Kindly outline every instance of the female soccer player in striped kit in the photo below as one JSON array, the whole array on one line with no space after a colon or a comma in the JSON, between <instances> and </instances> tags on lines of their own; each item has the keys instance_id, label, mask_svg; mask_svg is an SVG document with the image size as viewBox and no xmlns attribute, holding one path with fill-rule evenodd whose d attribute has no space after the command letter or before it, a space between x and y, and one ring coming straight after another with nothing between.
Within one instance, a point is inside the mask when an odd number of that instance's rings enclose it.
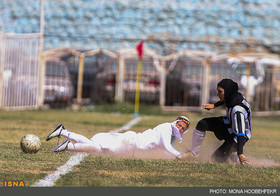
<instances>
[{"instance_id":1,"label":"female soccer player in striped kit","mask_svg":"<svg viewBox=\"0 0 280 196\"><path fill-rule=\"evenodd\" d=\"M225 104L226 112L226 116L207 118L200 120L197 124L193 132L191 149L185 153L180 154L177 158L180 159L191 160L195 158L198 154L203 141L205 137L206 131L213 131L218 140L224 140L224 142L213 154L211 158L218 162L227 162L231 158L234 162L239 160L242 165L248 164L249 160L243 153L243 147L247 141L251 138L251 109L249 104L242 94L238 92L238 84L230 79L227 78L220 81L217 85L217 95L219 98L221 100L214 104L207 104L203 105L203 109L209 110ZM237 152L238 158L232 153Z\"/></svg>"},{"instance_id":2,"label":"female soccer player in striped kit","mask_svg":"<svg viewBox=\"0 0 280 196\"><path fill-rule=\"evenodd\" d=\"M87 138L79 134L70 131L64 128L62 124L58 125L47 137L46 140L48 141L53 138L63 136L67 138L52 150L54 152L58 152L68 150L68 151L87 152L95 152L99 153L106 152L120 153L127 152L132 152L137 149L144 150L152 149L156 147L161 147L161 149L166 151L170 153L175 157L180 154L173 146L177 138L181 143L183 134L187 132L190 122L188 118L184 116L179 116L176 120L171 123L163 123L159 125L152 129L149 129L141 133L137 133L133 131L127 131L123 133L112 133L108 132L104 133L99 133L95 135L90 139Z\"/></svg>"}]
</instances>

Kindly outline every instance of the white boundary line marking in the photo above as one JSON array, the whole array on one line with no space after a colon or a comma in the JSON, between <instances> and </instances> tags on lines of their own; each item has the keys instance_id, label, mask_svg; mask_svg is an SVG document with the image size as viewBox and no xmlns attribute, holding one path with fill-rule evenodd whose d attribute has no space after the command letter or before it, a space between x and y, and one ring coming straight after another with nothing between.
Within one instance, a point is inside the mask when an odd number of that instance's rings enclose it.
<instances>
[{"instance_id":1,"label":"white boundary line marking","mask_svg":"<svg viewBox=\"0 0 280 196\"><path fill-rule=\"evenodd\" d=\"M83 153L79 153L70 157L68 161L63 165L58 168L54 173L48 175L44 178L35 183L36 184L31 185L31 187L50 187L54 186L55 183L61 176L66 174L72 171L73 167L79 164L86 156L88 155ZM110 131L111 132L116 133L125 130L127 130L137 123L143 119L139 117L133 119L123 126L121 128Z\"/></svg>"},{"instance_id":2,"label":"white boundary line marking","mask_svg":"<svg viewBox=\"0 0 280 196\"><path fill-rule=\"evenodd\" d=\"M54 184L61 176L66 174L72 171L73 167L79 164L86 156L86 154L82 154L81 153L71 156L70 158L66 163L58 168L54 173L50 174L43 179L39 181L30 187L50 187L54 186Z\"/></svg>"}]
</instances>

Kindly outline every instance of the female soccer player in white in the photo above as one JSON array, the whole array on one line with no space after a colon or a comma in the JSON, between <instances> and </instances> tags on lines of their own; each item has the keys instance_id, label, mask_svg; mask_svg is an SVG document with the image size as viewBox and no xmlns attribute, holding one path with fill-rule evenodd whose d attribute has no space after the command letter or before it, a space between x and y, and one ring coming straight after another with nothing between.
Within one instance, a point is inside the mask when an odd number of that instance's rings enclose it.
<instances>
[{"instance_id":1,"label":"female soccer player in white","mask_svg":"<svg viewBox=\"0 0 280 196\"><path fill-rule=\"evenodd\" d=\"M179 116L176 120L171 123L163 123L159 125L152 129L149 129L141 133L137 133L133 131L127 131L123 133L99 133L95 135L90 139L87 138L79 134L70 131L64 128L62 124L59 125L47 136L46 141L48 141L53 138L63 136L67 138L60 144L53 149L52 152L58 152L68 150L68 151L87 152L99 152L97 153L107 152L120 153L138 149L143 150L152 149L158 146L177 157L181 153L173 148L173 146L177 138L180 142L182 142L182 135L187 132L190 122L188 118L184 116Z\"/></svg>"}]
</instances>

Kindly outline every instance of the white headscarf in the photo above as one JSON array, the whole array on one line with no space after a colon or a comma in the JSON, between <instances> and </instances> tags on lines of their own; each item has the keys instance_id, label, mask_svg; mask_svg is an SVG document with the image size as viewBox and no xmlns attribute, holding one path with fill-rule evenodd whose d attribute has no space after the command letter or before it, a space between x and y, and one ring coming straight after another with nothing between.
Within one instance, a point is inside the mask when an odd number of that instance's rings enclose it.
<instances>
[{"instance_id":1,"label":"white headscarf","mask_svg":"<svg viewBox=\"0 0 280 196\"><path fill-rule=\"evenodd\" d=\"M187 132L188 130L188 129L182 133L181 134L179 130L176 126L177 122L182 121L180 120L176 120L171 123L172 131L174 136L179 139L179 143L183 142L182 141L183 134ZM188 119L185 117L184 117L184 118Z\"/></svg>"}]
</instances>

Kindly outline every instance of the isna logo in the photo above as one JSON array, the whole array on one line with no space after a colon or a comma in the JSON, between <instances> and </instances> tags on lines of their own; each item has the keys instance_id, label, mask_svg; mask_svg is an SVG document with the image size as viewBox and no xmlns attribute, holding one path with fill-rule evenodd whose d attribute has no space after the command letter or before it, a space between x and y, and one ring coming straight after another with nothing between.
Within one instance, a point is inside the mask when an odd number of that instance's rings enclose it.
<instances>
[{"instance_id":1,"label":"isna logo","mask_svg":"<svg viewBox=\"0 0 280 196\"><path fill-rule=\"evenodd\" d=\"M4 182L3 186L6 187L24 187L25 185L23 181L21 180L8 180L4 181Z\"/></svg>"}]
</instances>

